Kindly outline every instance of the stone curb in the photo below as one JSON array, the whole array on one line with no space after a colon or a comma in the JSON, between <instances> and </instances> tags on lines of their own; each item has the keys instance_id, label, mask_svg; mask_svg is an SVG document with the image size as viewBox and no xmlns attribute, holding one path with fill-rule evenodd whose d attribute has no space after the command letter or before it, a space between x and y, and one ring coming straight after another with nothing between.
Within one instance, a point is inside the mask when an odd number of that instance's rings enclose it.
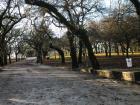
<instances>
[{"instance_id":1,"label":"stone curb","mask_svg":"<svg viewBox=\"0 0 140 105\"><path fill-rule=\"evenodd\" d=\"M90 68L85 68L87 69L83 68L80 70L80 71L84 73L93 73L100 77L108 78L113 79L127 81L136 83L140 83L140 71L134 71L126 70L122 71L114 70L97 70L93 72L94 71Z\"/></svg>"}]
</instances>

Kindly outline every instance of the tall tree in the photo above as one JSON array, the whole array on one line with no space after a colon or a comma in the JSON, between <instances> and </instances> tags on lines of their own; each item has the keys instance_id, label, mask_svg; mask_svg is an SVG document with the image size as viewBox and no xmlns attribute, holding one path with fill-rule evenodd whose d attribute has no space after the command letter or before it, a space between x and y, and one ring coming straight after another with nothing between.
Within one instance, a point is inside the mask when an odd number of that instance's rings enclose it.
<instances>
[{"instance_id":1,"label":"tall tree","mask_svg":"<svg viewBox=\"0 0 140 105\"><path fill-rule=\"evenodd\" d=\"M87 34L87 31L84 29L80 27L78 27L69 22L69 20L66 20L68 19L64 17L55 6L50 3L38 0L25 0L26 3L32 5L34 5L42 7L47 8L49 14L61 23L65 25L68 29L69 30L75 35L80 38L86 47L88 51L89 58L91 62L93 68L95 69L99 69L99 64L93 52L93 50Z\"/></svg>"},{"instance_id":2,"label":"tall tree","mask_svg":"<svg viewBox=\"0 0 140 105\"><path fill-rule=\"evenodd\" d=\"M140 1L138 0L130 0L134 5L136 9L136 12L138 15L140 19Z\"/></svg>"},{"instance_id":3,"label":"tall tree","mask_svg":"<svg viewBox=\"0 0 140 105\"><path fill-rule=\"evenodd\" d=\"M1 9L0 12L0 65L2 66L6 64L7 64L7 53L5 48L6 48L7 43L5 39L6 39L6 36L14 26L22 20L25 16L26 15L22 15L20 11L20 7L16 1L8 0L4 0L6 1L1 1L2 5L3 3L7 5L6 6L5 8L0 8Z\"/></svg>"},{"instance_id":4,"label":"tall tree","mask_svg":"<svg viewBox=\"0 0 140 105\"><path fill-rule=\"evenodd\" d=\"M140 1L138 0L130 0L134 5L136 10L137 16L138 14L139 21L138 19L139 27L139 35L138 39L139 45L140 47Z\"/></svg>"}]
</instances>

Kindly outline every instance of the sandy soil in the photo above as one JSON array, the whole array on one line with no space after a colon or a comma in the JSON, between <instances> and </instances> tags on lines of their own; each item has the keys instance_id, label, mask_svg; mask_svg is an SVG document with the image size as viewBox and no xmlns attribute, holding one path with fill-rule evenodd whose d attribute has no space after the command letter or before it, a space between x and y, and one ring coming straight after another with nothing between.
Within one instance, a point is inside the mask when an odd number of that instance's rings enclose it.
<instances>
[{"instance_id":1,"label":"sandy soil","mask_svg":"<svg viewBox=\"0 0 140 105\"><path fill-rule=\"evenodd\" d=\"M15 64L10 65L3 68L5 70L2 72L0 72L0 105L140 105L140 86L138 85L126 84L121 82L113 81L115 80L104 79L98 78L88 74L83 74L78 72L70 71L70 69L62 67L53 67L42 65L33 64L33 63L20 62Z\"/></svg>"}]
</instances>

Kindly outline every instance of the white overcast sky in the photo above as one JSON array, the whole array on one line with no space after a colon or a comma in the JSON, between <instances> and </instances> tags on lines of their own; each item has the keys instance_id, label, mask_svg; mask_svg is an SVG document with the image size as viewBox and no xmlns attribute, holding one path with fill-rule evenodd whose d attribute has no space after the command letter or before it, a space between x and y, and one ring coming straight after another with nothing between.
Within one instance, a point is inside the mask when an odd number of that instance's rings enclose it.
<instances>
[{"instance_id":1,"label":"white overcast sky","mask_svg":"<svg viewBox=\"0 0 140 105\"><path fill-rule=\"evenodd\" d=\"M68 30L66 28L62 28L56 27L56 26L52 24L50 27L53 32L54 32L56 36L60 38L60 37L64 35L64 33Z\"/></svg>"}]
</instances>

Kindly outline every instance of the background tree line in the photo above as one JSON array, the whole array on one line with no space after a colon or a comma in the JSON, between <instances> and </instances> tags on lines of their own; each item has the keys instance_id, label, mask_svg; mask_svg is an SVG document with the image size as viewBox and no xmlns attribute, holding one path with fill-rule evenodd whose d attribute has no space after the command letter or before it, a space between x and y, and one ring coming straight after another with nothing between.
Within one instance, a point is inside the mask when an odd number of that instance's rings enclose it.
<instances>
[{"instance_id":1,"label":"background tree line","mask_svg":"<svg viewBox=\"0 0 140 105\"><path fill-rule=\"evenodd\" d=\"M91 66L95 69L99 69L100 67L99 63L95 55L97 53L103 49L107 56L111 56L113 51L119 55L120 53L119 48L121 48L121 53L124 54L125 52L128 58L130 50L132 52L136 50L135 45L139 45L140 39L139 33L140 25L139 10L140 4L139 0L130 0L130 2L120 1L118 0L118 7L114 8L105 8L103 5L104 1L102 0L58 0L46 0L48 1L42 0L25 0L25 3L30 5L24 5L24 1L12 0L1 1L3 7L1 8L0 13L0 65L4 65L7 64L7 57L13 48L15 49L16 56L20 52L24 53L28 50L31 49L35 50L38 64L43 62L43 58L48 52L48 48L56 49L61 56L63 64L65 62L64 53L63 51L64 45L58 46L54 44L56 42L53 36L55 33L52 32L50 28L50 24L54 24L55 26L68 29L66 33L65 32L66 39L61 38L58 42L63 43L67 40L66 42L68 42L66 47L69 48L73 68L78 68L82 63L82 56L86 53L83 51L87 51L87 55L88 55ZM24 19L25 17L27 22L23 28L17 29L15 26L23 20L25 21ZM99 15L99 14L104 15L103 19L99 19L98 22L93 19ZM27 30L27 27L30 27L30 29ZM14 45L11 48L11 43ZM9 57L9 63L10 61L10 55Z\"/></svg>"}]
</instances>

